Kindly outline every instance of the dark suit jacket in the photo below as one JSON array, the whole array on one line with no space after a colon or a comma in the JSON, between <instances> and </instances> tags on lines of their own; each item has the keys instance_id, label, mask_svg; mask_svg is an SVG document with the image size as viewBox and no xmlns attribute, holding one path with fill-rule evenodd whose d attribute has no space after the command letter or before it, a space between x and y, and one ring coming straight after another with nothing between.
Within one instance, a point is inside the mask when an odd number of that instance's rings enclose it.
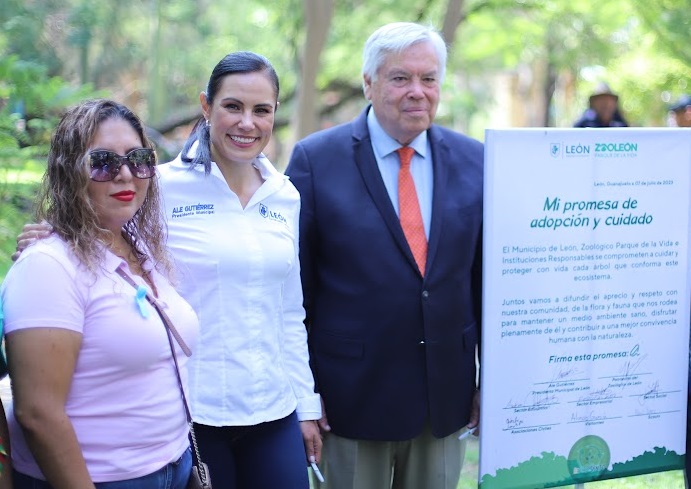
<instances>
[{"instance_id":1,"label":"dark suit jacket","mask_svg":"<svg viewBox=\"0 0 691 489\"><path fill-rule=\"evenodd\" d=\"M296 144L286 172L301 194L300 252L311 359L317 387L323 397L330 426L335 434L354 439L385 440L407 440L419 435L428 420L436 437L448 436L468 422L476 383L475 353L480 333L483 147L480 142L435 125L428 130L434 163L433 200L426 277L420 275L377 166L366 122L368 108L353 122L313 134Z\"/></svg>"}]
</instances>

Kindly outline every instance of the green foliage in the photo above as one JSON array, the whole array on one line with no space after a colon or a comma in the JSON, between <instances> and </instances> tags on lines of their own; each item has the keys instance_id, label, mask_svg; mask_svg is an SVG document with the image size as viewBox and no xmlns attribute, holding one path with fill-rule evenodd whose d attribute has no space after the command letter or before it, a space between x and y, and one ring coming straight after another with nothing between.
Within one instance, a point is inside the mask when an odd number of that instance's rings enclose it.
<instances>
[{"instance_id":1,"label":"green foliage","mask_svg":"<svg viewBox=\"0 0 691 489\"><path fill-rule=\"evenodd\" d=\"M276 0L268 3L260 0L198 0L123 0L116 2L92 2L85 0L38 0L30 2L7 0L0 19L7 37L0 36L0 46L28 61L42 64L49 73L110 89L113 97L132 107L153 127L166 127L172 122L198 113L198 94L204 88L212 66L227 53L236 50L256 50L271 59L281 77L281 116L291 120L292 98L300 86L301 54L304 40L303 0ZM666 103L689 89L689 42L691 0L570 0L465 0L463 17L450 52L443 122L481 135L485 126L493 125L491 107L497 105L496 94L488 90L499 74L511 73L542 91L557 77L568 96L551 109L555 125L569 125L583 109L591 86L604 78L620 93L626 114L635 125L665 125ZM419 21L441 28L449 0L334 0L335 10L327 43L321 58L317 84L322 93L315 102L318 111L349 98L351 105L340 117L353 115L352 105L360 107L365 101L358 92L362 46L369 33L384 23L394 21ZM335 123L340 115L329 112L327 124ZM667 77L659 76L662 67ZM641 74L642 65L649 69Z\"/></svg>"},{"instance_id":2,"label":"green foliage","mask_svg":"<svg viewBox=\"0 0 691 489\"><path fill-rule=\"evenodd\" d=\"M46 153L51 132L64 108L84 98L97 95L87 86L72 88L61 78L48 76L45 67L35 62L24 61L13 55L0 58L0 156L7 167L20 167L28 160L40 157Z\"/></svg>"},{"instance_id":3,"label":"green foliage","mask_svg":"<svg viewBox=\"0 0 691 489\"><path fill-rule=\"evenodd\" d=\"M583 483L588 481L588 488L595 479L601 480L626 477L647 472L668 471L682 468L684 464L684 456L657 446L652 452L647 451L631 460L621 463L614 463L611 470L605 470L599 473L584 473L577 475L575 471L568 468L579 467L578 463L571 459L551 452L543 452L540 457L532 457L516 466L505 469L499 469L494 476L486 474L482 477L482 489L502 488L521 489L531 489L535 487L559 487L577 482Z\"/></svg>"},{"instance_id":4,"label":"green foliage","mask_svg":"<svg viewBox=\"0 0 691 489\"><path fill-rule=\"evenodd\" d=\"M1 169L0 174L0 217L0 283L11 265L11 256L15 250L16 236L23 225L31 220L31 214L37 183L30 181L23 183L16 180L21 174L14 172L10 173L8 169ZM41 173L33 173L34 178ZM33 176L26 173L26 177Z\"/></svg>"},{"instance_id":5,"label":"green foliage","mask_svg":"<svg viewBox=\"0 0 691 489\"><path fill-rule=\"evenodd\" d=\"M48 76L46 67L35 61L23 61L16 55L0 57L0 159L2 166L0 173L0 256L0 279L11 265L10 258L15 246L15 238L22 225L30 220L31 207L37 184L44 167L44 159L49 146L51 133L65 107L85 98L101 95L93 92L89 86L72 87L59 77Z\"/></svg>"},{"instance_id":6,"label":"green foliage","mask_svg":"<svg viewBox=\"0 0 691 489\"><path fill-rule=\"evenodd\" d=\"M631 0L638 15L655 36L657 45L671 56L684 64L687 68L691 67L691 46L688 35L691 30L691 0Z\"/></svg>"},{"instance_id":7,"label":"green foliage","mask_svg":"<svg viewBox=\"0 0 691 489\"><path fill-rule=\"evenodd\" d=\"M21 0L3 0L3 5L0 9L0 29L2 41L0 51L3 55L16 55L21 59L42 65L49 74L54 74L60 70L62 65L61 61L56 50L57 45L54 41L53 35L61 29L61 18L55 15L61 0L43 0L28 2Z\"/></svg>"},{"instance_id":8,"label":"green foliage","mask_svg":"<svg viewBox=\"0 0 691 489\"><path fill-rule=\"evenodd\" d=\"M683 471L679 470L671 470L664 472L659 472L616 479L612 479L587 483L583 485L587 489L649 489L653 488L674 489L685 489ZM478 466L479 444L477 440L471 439L468 443L461 476L458 489L478 489ZM565 488L570 489L575 486L571 485Z\"/></svg>"},{"instance_id":9,"label":"green foliage","mask_svg":"<svg viewBox=\"0 0 691 489\"><path fill-rule=\"evenodd\" d=\"M552 452L543 452L540 457L533 457L529 460L518 464L518 466L507 469L499 469L495 476L487 475L482 476L482 489L508 488L521 489L531 489L535 487L551 487L568 484L570 478L567 466L567 461L565 457L559 456ZM551 481L558 482L553 486L547 484Z\"/></svg>"},{"instance_id":10,"label":"green foliage","mask_svg":"<svg viewBox=\"0 0 691 489\"><path fill-rule=\"evenodd\" d=\"M654 447L653 452L647 451L631 460L624 463L615 463L608 475L612 477L621 477L634 474L656 470L671 470L683 468L685 457L663 447Z\"/></svg>"}]
</instances>

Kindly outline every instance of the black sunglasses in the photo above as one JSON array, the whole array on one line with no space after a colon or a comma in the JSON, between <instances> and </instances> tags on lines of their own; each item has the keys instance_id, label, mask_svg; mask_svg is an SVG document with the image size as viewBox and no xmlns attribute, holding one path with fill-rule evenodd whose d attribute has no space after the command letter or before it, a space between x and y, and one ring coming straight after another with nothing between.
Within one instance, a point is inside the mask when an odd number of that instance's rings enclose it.
<instances>
[{"instance_id":1,"label":"black sunglasses","mask_svg":"<svg viewBox=\"0 0 691 489\"><path fill-rule=\"evenodd\" d=\"M113 180L118 174L123 164L127 165L133 176L140 179L148 179L153 177L155 173L156 156L153 149L143 148L131 150L126 156L121 156L114 152L105 150L97 150L89 152L91 168L90 176L91 180L99 182L104 182Z\"/></svg>"}]
</instances>

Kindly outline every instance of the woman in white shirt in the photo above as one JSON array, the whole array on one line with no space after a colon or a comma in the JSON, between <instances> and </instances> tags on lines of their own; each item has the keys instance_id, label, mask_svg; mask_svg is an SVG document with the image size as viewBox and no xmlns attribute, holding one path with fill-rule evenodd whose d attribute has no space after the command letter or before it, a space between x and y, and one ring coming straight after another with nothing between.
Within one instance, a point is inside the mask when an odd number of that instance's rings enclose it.
<instances>
[{"instance_id":1,"label":"woman in white shirt","mask_svg":"<svg viewBox=\"0 0 691 489\"><path fill-rule=\"evenodd\" d=\"M204 117L197 123L177 160L160 167L169 237L168 247L176 261L180 281L176 289L189 301L200 317L201 329L198 345L190 362L190 397L197 438L203 460L208 464L214 484L219 488L260 489L307 489L307 459L320 456L321 440L316 422L322 414L309 365L298 255L299 194L287 177L276 171L262 152L271 138L280 85L275 71L267 59L251 52L237 52L228 55L215 66L205 91L199 95Z\"/></svg>"}]
</instances>

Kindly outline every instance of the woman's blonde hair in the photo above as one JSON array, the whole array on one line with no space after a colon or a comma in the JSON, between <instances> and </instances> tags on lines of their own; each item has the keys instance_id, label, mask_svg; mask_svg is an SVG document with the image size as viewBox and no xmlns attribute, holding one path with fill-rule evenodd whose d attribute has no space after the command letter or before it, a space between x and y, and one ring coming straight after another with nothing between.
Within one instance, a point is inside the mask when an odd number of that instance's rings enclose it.
<instances>
[{"instance_id":1,"label":"woman's blonde hair","mask_svg":"<svg viewBox=\"0 0 691 489\"><path fill-rule=\"evenodd\" d=\"M128 107L110 100L97 99L85 101L67 111L60 121L52 137L47 162L47 167L37 199L36 217L39 222L45 220L53 226L54 232L68 242L75 255L93 272L103 261L103 244L113 239L112 233L100 225L97 214L88 194L90 179L90 164L89 149L101 124L105 121L116 118L128 122L137 133L144 148L153 148L153 144L146 136L140 119ZM131 246L141 263L146 258L151 259L156 267L166 275L170 275L171 267L165 247L166 229L160 198L160 190L157 174L151 180L142 206L122 228L122 235Z\"/></svg>"}]
</instances>

